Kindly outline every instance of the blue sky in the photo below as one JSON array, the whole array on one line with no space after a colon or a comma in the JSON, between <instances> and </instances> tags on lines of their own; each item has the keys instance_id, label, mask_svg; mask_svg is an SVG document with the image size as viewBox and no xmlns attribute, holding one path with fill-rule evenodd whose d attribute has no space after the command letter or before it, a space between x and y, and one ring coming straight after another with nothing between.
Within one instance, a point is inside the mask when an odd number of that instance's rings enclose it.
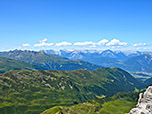
<instances>
[{"instance_id":1,"label":"blue sky","mask_svg":"<svg viewBox=\"0 0 152 114\"><path fill-rule=\"evenodd\" d=\"M66 49L70 48L81 49L110 49L139 50L150 51L152 48L152 0L0 0L0 51L6 50L19 49L30 49L34 50L49 49Z\"/></svg>"}]
</instances>

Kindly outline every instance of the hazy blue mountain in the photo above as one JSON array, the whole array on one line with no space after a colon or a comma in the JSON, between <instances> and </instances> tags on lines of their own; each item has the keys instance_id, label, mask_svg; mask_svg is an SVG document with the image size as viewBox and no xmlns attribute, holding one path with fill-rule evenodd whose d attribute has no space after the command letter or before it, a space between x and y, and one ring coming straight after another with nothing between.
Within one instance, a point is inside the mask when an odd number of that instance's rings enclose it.
<instances>
[{"instance_id":1,"label":"hazy blue mountain","mask_svg":"<svg viewBox=\"0 0 152 114\"><path fill-rule=\"evenodd\" d=\"M152 53L145 53L145 54L138 56L134 57L123 62L124 65L123 68L129 71L134 72L145 72L152 73Z\"/></svg>"},{"instance_id":2,"label":"hazy blue mountain","mask_svg":"<svg viewBox=\"0 0 152 114\"><path fill-rule=\"evenodd\" d=\"M116 67L121 68L130 72L143 72L152 73L152 64L151 60L152 58L151 53L148 53L136 51L118 51L106 50L102 51L94 50L62 50L56 51L50 50L45 50L46 53L52 53L61 56L66 56L68 58L73 59L80 58L93 64L99 65L105 67Z\"/></svg>"},{"instance_id":3,"label":"hazy blue mountain","mask_svg":"<svg viewBox=\"0 0 152 114\"><path fill-rule=\"evenodd\" d=\"M152 53L145 53L143 54L138 56L132 57L126 60L111 58L105 58L107 57L103 58L103 57L101 58L89 60L89 62L99 65L101 65L105 67L117 67L121 68L130 72L146 73L152 73Z\"/></svg>"},{"instance_id":4,"label":"hazy blue mountain","mask_svg":"<svg viewBox=\"0 0 152 114\"><path fill-rule=\"evenodd\" d=\"M152 53L145 53L143 54L138 56L132 57L126 60L111 58L112 59L107 58L95 59L90 60L90 62L95 64L96 63L97 65L101 65L107 67L112 67L110 66L121 68L128 71L134 73L132 72L136 73L134 72L139 73L143 73L143 77L144 75L144 73L151 74L152 72Z\"/></svg>"},{"instance_id":5,"label":"hazy blue mountain","mask_svg":"<svg viewBox=\"0 0 152 114\"><path fill-rule=\"evenodd\" d=\"M84 60L88 58L103 58L101 57L108 58L123 59L127 59L133 57L143 54L143 52L135 51L118 51L106 50L102 51L98 50L75 50L69 49L71 50L61 50L57 51L53 50L41 50L43 51L50 54L54 54L65 57L72 59L82 59Z\"/></svg>"}]
</instances>

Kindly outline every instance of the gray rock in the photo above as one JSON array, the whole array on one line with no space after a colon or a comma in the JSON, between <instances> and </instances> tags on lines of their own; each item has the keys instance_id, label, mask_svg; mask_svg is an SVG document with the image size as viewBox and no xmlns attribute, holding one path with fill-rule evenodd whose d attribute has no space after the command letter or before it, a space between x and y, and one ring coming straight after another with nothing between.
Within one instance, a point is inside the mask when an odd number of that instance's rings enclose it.
<instances>
[{"instance_id":1,"label":"gray rock","mask_svg":"<svg viewBox=\"0 0 152 114\"><path fill-rule=\"evenodd\" d=\"M145 94L141 93L140 92L139 97L138 102L135 109L134 107L129 113L130 114L152 114L152 86L149 86L145 92L143 93Z\"/></svg>"}]
</instances>

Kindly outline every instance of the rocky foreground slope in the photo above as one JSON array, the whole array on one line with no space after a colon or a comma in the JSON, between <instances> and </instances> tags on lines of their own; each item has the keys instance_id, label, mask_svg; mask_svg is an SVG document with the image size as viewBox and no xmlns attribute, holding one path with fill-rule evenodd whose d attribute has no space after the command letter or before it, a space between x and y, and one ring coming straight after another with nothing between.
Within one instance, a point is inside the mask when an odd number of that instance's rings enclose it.
<instances>
[{"instance_id":1,"label":"rocky foreground slope","mask_svg":"<svg viewBox=\"0 0 152 114\"><path fill-rule=\"evenodd\" d=\"M139 94L138 105L137 103L136 108L133 108L130 112L129 114L152 114L152 86L149 86L145 92L143 93L145 94L141 93Z\"/></svg>"}]
</instances>

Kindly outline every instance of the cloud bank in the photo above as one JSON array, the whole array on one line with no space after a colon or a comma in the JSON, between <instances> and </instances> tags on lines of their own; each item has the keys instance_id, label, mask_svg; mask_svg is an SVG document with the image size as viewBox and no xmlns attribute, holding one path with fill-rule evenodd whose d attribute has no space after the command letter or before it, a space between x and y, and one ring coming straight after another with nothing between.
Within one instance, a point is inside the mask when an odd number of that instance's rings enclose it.
<instances>
[{"instance_id":1,"label":"cloud bank","mask_svg":"<svg viewBox=\"0 0 152 114\"><path fill-rule=\"evenodd\" d=\"M114 39L110 41L106 39L101 40L98 42L88 41L82 42L78 42L72 43L64 41L63 42L55 43L56 44L52 43L47 43L48 39L44 38L45 39L37 41L40 43L38 43L33 45L35 47L45 47L43 46L47 47L52 46L58 46L56 47L63 46L84 46L88 47L86 46L91 47L106 46L124 46L128 44L125 42L120 42L119 40L115 39ZM32 46L29 44L22 44L23 47L27 47Z\"/></svg>"},{"instance_id":2,"label":"cloud bank","mask_svg":"<svg viewBox=\"0 0 152 114\"><path fill-rule=\"evenodd\" d=\"M146 49L150 48L151 45L145 44L147 43L142 43L128 44L127 42L123 42L117 39L107 40L108 39L103 39L97 42L90 41L78 42L72 42L74 43L63 41L64 42L52 43L51 42L49 43L47 38L42 39L44 40L39 40L38 43L32 45L27 43L22 44L22 47L26 47L24 48L29 47L27 48L33 47L31 48L40 47L38 48L44 47L45 50L45 47L49 47L61 49L58 47L65 48L63 47L68 48L81 48L79 49L83 48L81 49L87 48L94 49L92 48L96 49L94 48L103 49L121 49L119 48L123 49L121 48L130 49L134 49L138 50L139 49L143 49L143 51L145 47Z\"/></svg>"}]
</instances>

